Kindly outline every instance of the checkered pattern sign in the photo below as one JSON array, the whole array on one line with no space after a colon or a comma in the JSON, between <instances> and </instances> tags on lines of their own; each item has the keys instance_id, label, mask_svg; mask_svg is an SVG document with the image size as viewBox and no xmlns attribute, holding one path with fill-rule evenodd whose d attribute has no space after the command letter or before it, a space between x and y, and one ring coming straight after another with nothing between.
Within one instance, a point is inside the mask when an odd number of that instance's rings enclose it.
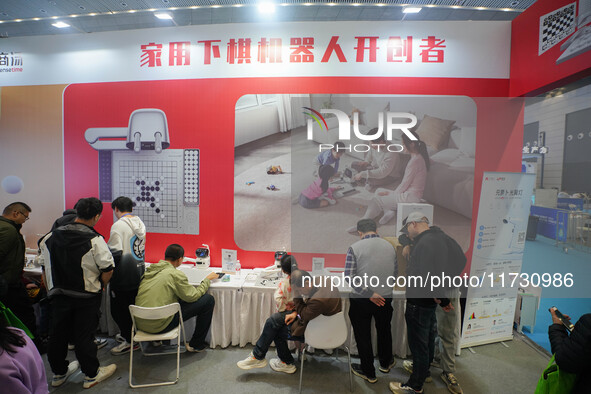
<instances>
[{"instance_id":1,"label":"checkered pattern sign","mask_svg":"<svg viewBox=\"0 0 591 394\"><path fill-rule=\"evenodd\" d=\"M539 48L538 55L542 54L573 33L574 33L576 25L575 21L576 11L576 2L572 3L560 8L540 17L539 32Z\"/></svg>"}]
</instances>

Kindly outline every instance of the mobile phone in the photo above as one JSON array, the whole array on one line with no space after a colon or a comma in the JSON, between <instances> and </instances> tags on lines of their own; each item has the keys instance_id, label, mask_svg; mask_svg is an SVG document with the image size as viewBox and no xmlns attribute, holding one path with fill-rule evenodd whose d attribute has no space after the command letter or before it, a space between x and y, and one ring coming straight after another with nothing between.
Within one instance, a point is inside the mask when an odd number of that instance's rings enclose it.
<instances>
[{"instance_id":1,"label":"mobile phone","mask_svg":"<svg viewBox=\"0 0 591 394\"><path fill-rule=\"evenodd\" d=\"M554 305L553 307L548 310L553 310L556 316L560 319L563 324L569 331L573 331L574 327L575 326L571 323L570 319L566 318Z\"/></svg>"},{"instance_id":2,"label":"mobile phone","mask_svg":"<svg viewBox=\"0 0 591 394\"><path fill-rule=\"evenodd\" d=\"M218 279L220 279L226 275L226 274L222 272L218 272L220 273L217 273L218 277Z\"/></svg>"}]
</instances>

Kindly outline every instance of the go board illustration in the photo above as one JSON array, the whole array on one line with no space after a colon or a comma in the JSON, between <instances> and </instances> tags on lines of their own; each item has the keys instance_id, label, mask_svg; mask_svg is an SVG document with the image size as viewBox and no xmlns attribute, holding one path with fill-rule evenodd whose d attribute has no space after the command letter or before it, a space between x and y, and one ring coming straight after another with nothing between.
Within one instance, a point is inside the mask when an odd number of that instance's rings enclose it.
<instances>
[{"instance_id":1,"label":"go board illustration","mask_svg":"<svg viewBox=\"0 0 591 394\"><path fill-rule=\"evenodd\" d=\"M85 129L84 138L91 147L98 151L98 180L99 199L108 204L117 196L127 196L133 201L135 214L142 218L149 232L183 234L199 234L199 192L200 160L199 149L169 149L170 141L167 119L164 111L153 108L136 109L130 114L128 127L93 127Z\"/></svg>"}]
</instances>

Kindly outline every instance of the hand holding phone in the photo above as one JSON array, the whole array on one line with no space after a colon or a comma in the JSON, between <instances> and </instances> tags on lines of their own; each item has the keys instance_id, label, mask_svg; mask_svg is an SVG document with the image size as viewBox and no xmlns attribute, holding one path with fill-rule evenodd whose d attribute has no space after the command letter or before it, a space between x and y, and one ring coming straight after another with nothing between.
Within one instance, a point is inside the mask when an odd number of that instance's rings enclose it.
<instances>
[{"instance_id":1,"label":"hand holding phone","mask_svg":"<svg viewBox=\"0 0 591 394\"><path fill-rule=\"evenodd\" d=\"M552 315L554 324L555 323L561 323L570 331L574 330L574 325L572 324L570 320L570 316L562 314L555 306L554 306L549 309L549 310Z\"/></svg>"}]
</instances>

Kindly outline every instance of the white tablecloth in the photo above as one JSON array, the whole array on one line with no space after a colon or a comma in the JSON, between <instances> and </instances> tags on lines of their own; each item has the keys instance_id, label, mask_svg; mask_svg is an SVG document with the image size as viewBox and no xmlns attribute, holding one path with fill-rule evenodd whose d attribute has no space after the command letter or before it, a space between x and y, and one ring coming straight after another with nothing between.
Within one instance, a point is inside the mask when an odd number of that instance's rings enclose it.
<instances>
[{"instance_id":1,"label":"white tablecloth","mask_svg":"<svg viewBox=\"0 0 591 394\"><path fill-rule=\"evenodd\" d=\"M216 303L213 314L211 328L207 338L212 348L234 346L244 347L248 344L255 344L261 333L267 318L276 311L274 296L275 287L255 286L255 280L260 269L243 269L240 275L229 275L231 279L228 283L215 279L210 286L209 292L214 298ZM393 302L392 332L393 346L393 353L398 356L404 358L409 354L405 320L404 315L406 302L401 292L395 292ZM111 336L119 331L110 314L109 296L104 291L100 330ZM349 330L351 330L348 314L349 308L348 289L341 289L344 313ZM187 339L191 337L195 326L195 318L185 321L185 327ZM375 326L372 324L372 340L375 353L377 344ZM354 336L351 334L351 350L355 355L357 351ZM218 267L213 271L220 271Z\"/></svg>"},{"instance_id":2,"label":"white tablecloth","mask_svg":"<svg viewBox=\"0 0 591 394\"><path fill-rule=\"evenodd\" d=\"M209 291L214 296L216 303L210 333L210 347L219 346L223 348L231 345L243 347L248 344L255 344L261 333L267 318L276 311L274 297L275 287L254 286L254 278L257 270L242 270L242 286L238 286L239 281L233 278L234 287L222 282L216 281L212 284ZM393 341L393 353L398 356L404 358L409 354L405 320L404 321L405 300L402 292L397 292L393 301L392 335ZM348 295L344 291L343 296L343 308L347 323L350 329L350 323L348 315L349 305ZM374 345L374 352L377 345L375 326L372 326L372 341ZM352 352L356 354L356 344L353 336L351 336ZM186 325L188 334L192 333L191 325Z\"/></svg>"}]
</instances>

